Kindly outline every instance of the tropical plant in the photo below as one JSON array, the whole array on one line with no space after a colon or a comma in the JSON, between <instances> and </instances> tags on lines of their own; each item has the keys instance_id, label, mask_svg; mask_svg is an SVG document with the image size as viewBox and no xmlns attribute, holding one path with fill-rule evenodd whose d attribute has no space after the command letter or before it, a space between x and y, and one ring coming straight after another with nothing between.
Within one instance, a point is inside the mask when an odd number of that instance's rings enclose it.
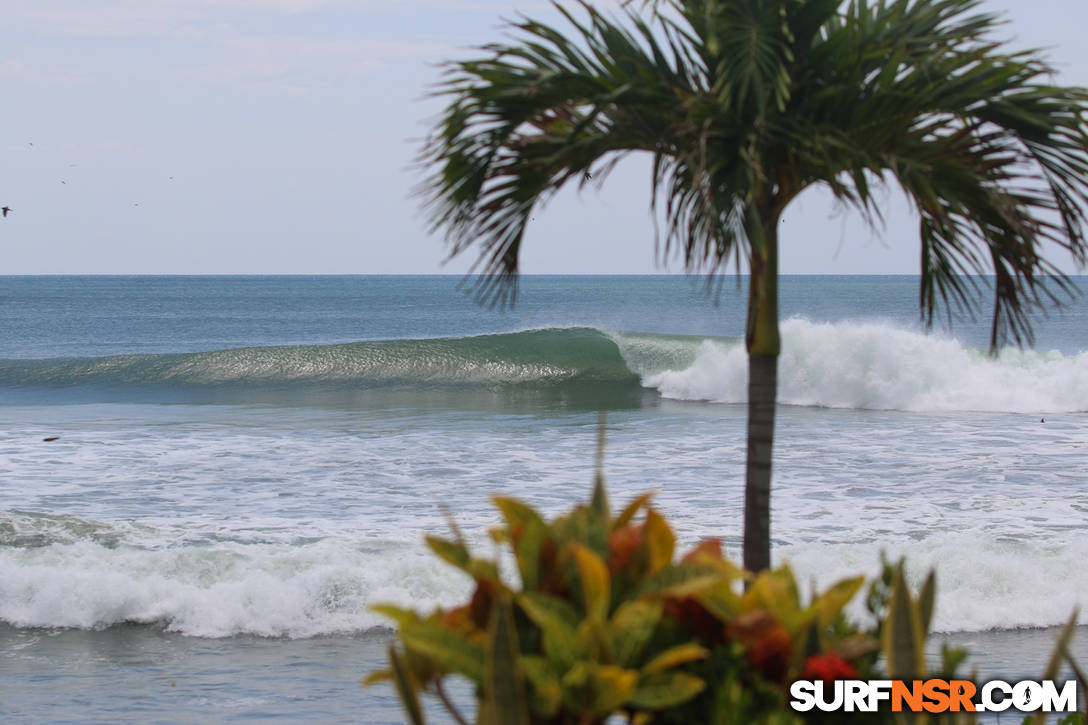
<instances>
[{"instance_id":1,"label":"tropical plant","mask_svg":"<svg viewBox=\"0 0 1088 725\"><path fill-rule=\"evenodd\" d=\"M436 695L455 722L469 723L443 685L452 674L470 681L475 695L477 725L521 724L596 725L620 714L630 723L711 723L718 725L837 723L847 719L867 723L975 725L976 712L901 713L794 712L788 703L789 684L799 679L829 682L845 679L956 680L967 651L944 645L935 670L925 656L937 589L932 571L916 595L908 585L903 561L883 564L882 573L871 582L864 602L873 622L867 629L848 619L845 608L865 584L863 577L845 579L805 599L788 565L752 575L723 558L718 540L706 539L674 562L675 534L644 494L613 516L599 467L591 501L549 522L530 506L511 498L494 497L505 523L490 534L508 549L517 576L501 577L499 561L473 557L461 531L453 524L454 539L426 537L432 552L473 579L473 593L465 604L424 614L387 604L373 607L398 623L398 641L389 646L389 667L369 674L364 684L388 681L394 685L411 725L426 723L420 693ZM1086 677L1069 652L1078 617L1075 611L1059 637L1041 680L1056 680L1063 661L1071 666L1083 689ZM1084 725L1083 714L1062 717L1058 725ZM1026 717L1023 725L1045 725L1045 712Z\"/></svg>"},{"instance_id":2,"label":"tropical plant","mask_svg":"<svg viewBox=\"0 0 1088 725\"><path fill-rule=\"evenodd\" d=\"M506 523L492 537L509 547L521 584L516 589L502 579L498 562L473 557L455 525L453 539L426 538L432 551L473 578L475 588L467 604L426 614L383 604L374 608L399 624L399 645L389 647L389 668L372 674L368 681L392 680L413 725L424 722L419 692L436 694L457 722L469 722L448 697L442 682L452 673L468 679L476 689L478 723L602 723L619 712L633 722L755 722L768 718L796 719L786 708L785 685L798 677L852 676L871 670L877 654L877 641L849 625L841 611L863 585L863 577L844 580L804 601L788 566L751 575L723 558L718 540L705 540L674 562L675 534L645 494L636 499L614 516L599 474L591 501L550 522L526 504L503 496L494 499ZM746 579L751 584L742 592L738 584Z\"/></svg>"},{"instance_id":3,"label":"tropical plant","mask_svg":"<svg viewBox=\"0 0 1088 725\"><path fill-rule=\"evenodd\" d=\"M770 565L770 482L780 338L778 312L779 220L792 199L817 185L876 225L882 218L877 186L901 188L920 217L921 264L920 309L928 325L942 306L951 314L976 310L981 275L993 275L992 347L1030 340L1029 312L1073 287L1043 255L1045 242L1066 249L1082 265L1088 253L1083 227L1088 164L1084 90L1051 84L1052 68L1039 52L1013 52L995 38L999 17L978 11L980 0L646 0L642 18L626 3L619 15L605 15L584 2L576 12L557 5L570 27L565 31L527 17L512 23L512 40L483 47L480 57L450 63L436 94L449 102L421 155L422 163L433 172L420 187L434 228L447 234L453 256L476 246L479 298L499 304L513 302L523 234L535 208L566 184L601 183L625 153L651 154L653 201L664 220L662 258L678 253L688 271L715 273L732 261L749 272L746 343L749 359L744 567L756 572Z\"/></svg>"},{"instance_id":4,"label":"tropical plant","mask_svg":"<svg viewBox=\"0 0 1088 725\"><path fill-rule=\"evenodd\" d=\"M463 725L470 721L449 696L443 682L453 674L467 679L474 688L478 725L520 724L593 725L620 714L629 722L742 724L858 721L974 725L976 712L912 713L793 712L788 703L789 684L799 679L830 681L846 679L954 680L967 652L944 645L938 668L932 670L925 655L935 599L935 575L931 572L916 595L908 586L903 563L884 563L883 573L872 581L865 602L875 624L865 629L845 617L844 609L864 585L863 577L845 579L804 599L788 566L751 575L723 558L717 540L705 540L674 562L675 534L645 494L613 516L599 474L591 501L550 522L526 504L503 496L494 499L506 523L491 534L509 549L520 585L512 586L496 561L473 557L464 538L454 524L454 539L426 538L431 551L472 578L474 591L466 604L425 614L385 604L373 607L398 623L398 642L389 646L389 668L372 673L365 682L392 681L412 725L425 723L421 692L437 696L452 718ZM1067 660L1083 683L1083 674L1068 653L1077 618L1075 612L1059 639L1042 679L1056 679L1061 663ZM1044 713L1025 719L1026 725L1044 725ZM1061 722L1072 725L1083 721L1071 717Z\"/></svg>"}]
</instances>

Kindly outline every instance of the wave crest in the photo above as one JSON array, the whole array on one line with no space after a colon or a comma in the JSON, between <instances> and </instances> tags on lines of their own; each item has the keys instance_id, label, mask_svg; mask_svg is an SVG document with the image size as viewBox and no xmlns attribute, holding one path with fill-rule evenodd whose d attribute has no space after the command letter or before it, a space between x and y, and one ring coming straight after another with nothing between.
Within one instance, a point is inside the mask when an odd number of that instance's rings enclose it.
<instances>
[{"instance_id":1,"label":"wave crest","mask_svg":"<svg viewBox=\"0 0 1088 725\"><path fill-rule=\"evenodd\" d=\"M627 368L613 339L593 328L569 328L450 338L387 340L344 344L240 348L194 353L151 355L130 355L62 360L0 361L0 385L63 387L87 385L118 387L191 387L332 384L365 388L390 385L437 386L555 385L573 381L617 382L638 383L633 373Z\"/></svg>"},{"instance_id":2,"label":"wave crest","mask_svg":"<svg viewBox=\"0 0 1088 725\"><path fill-rule=\"evenodd\" d=\"M815 323L795 317L782 325L783 344L779 367L778 403L789 405L915 411L1068 412L1088 411L1088 352L1067 356L1057 351L1041 352L1006 348L995 358L952 339L946 339L875 323ZM729 403L746 402L747 359L744 347L738 343L704 340L690 366L643 376L643 382L668 398Z\"/></svg>"}]
</instances>

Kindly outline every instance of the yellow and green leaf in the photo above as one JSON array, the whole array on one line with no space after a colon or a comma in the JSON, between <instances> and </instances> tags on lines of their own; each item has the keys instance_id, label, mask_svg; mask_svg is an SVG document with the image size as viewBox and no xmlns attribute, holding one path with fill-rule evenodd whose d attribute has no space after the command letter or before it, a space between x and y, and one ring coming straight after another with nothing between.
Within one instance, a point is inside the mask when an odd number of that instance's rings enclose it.
<instances>
[{"instance_id":1,"label":"yellow and green leaf","mask_svg":"<svg viewBox=\"0 0 1088 725\"><path fill-rule=\"evenodd\" d=\"M612 529L617 530L629 524L643 507L647 506L654 494L650 492L641 495L635 499L624 508L612 524Z\"/></svg>"},{"instance_id":2,"label":"yellow and green leaf","mask_svg":"<svg viewBox=\"0 0 1088 725\"><path fill-rule=\"evenodd\" d=\"M713 567L701 564L681 563L658 571L646 577L636 591L636 596L654 596L675 597L694 596L713 587L722 580L721 574Z\"/></svg>"},{"instance_id":3,"label":"yellow and green leaf","mask_svg":"<svg viewBox=\"0 0 1088 725\"><path fill-rule=\"evenodd\" d=\"M651 507L647 512L647 517L645 527L645 545L647 549L647 561L649 574L659 571L671 564L675 545L675 536L665 519Z\"/></svg>"},{"instance_id":4,"label":"yellow and green leaf","mask_svg":"<svg viewBox=\"0 0 1088 725\"><path fill-rule=\"evenodd\" d=\"M403 608L390 604L374 604L369 607L370 610L394 620L398 625L403 626L420 622L421 618L415 611Z\"/></svg>"},{"instance_id":5,"label":"yellow and green leaf","mask_svg":"<svg viewBox=\"0 0 1088 725\"><path fill-rule=\"evenodd\" d=\"M639 679L638 672L613 665L601 665L578 661L562 678L563 696L564 703L578 712L585 712L593 716L598 716L610 714L626 702L635 691Z\"/></svg>"},{"instance_id":6,"label":"yellow and green leaf","mask_svg":"<svg viewBox=\"0 0 1088 725\"><path fill-rule=\"evenodd\" d=\"M706 687L704 680L694 675L681 672L660 672L641 678L636 689L627 701L627 705L642 709L659 710L677 706L689 701L701 693Z\"/></svg>"},{"instance_id":7,"label":"yellow and green leaf","mask_svg":"<svg viewBox=\"0 0 1088 725\"><path fill-rule=\"evenodd\" d=\"M707 658L710 654L709 650L693 642L687 642L672 647L655 656L652 660L642 667L643 676L660 673L686 663Z\"/></svg>"},{"instance_id":8,"label":"yellow and green leaf","mask_svg":"<svg viewBox=\"0 0 1088 725\"><path fill-rule=\"evenodd\" d=\"M483 684L484 654L482 648L460 634L449 630L436 623L423 622L404 626L401 630L401 640L407 649L432 661L442 669L463 675L477 684Z\"/></svg>"},{"instance_id":9,"label":"yellow and green leaf","mask_svg":"<svg viewBox=\"0 0 1088 725\"><path fill-rule=\"evenodd\" d=\"M605 563L597 553L582 544L574 543L572 549L579 575L583 598L583 604L587 617L603 620L607 618L610 606L610 577Z\"/></svg>"},{"instance_id":10,"label":"yellow and green leaf","mask_svg":"<svg viewBox=\"0 0 1088 725\"><path fill-rule=\"evenodd\" d=\"M550 661L560 668L570 667L583 653L576 632L579 620L576 610L567 602L555 596L532 592L526 592L517 596L516 601L526 616L541 630L544 650Z\"/></svg>"},{"instance_id":11,"label":"yellow and green leaf","mask_svg":"<svg viewBox=\"0 0 1088 725\"><path fill-rule=\"evenodd\" d=\"M823 626L829 625L842 611L845 606L849 603L864 584L866 577L857 577L841 580L817 596L811 604L810 609L814 611L818 622Z\"/></svg>"},{"instance_id":12,"label":"yellow and green leaf","mask_svg":"<svg viewBox=\"0 0 1088 725\"><path fill-rule=\"evenodd\" d=\"M424 539L429 548L443 560L460 569L467 570L470 559L470 555L466 545L459 541L452 541L435 536L427 535Z\"/></svg>"},{"instance_id":13,"label":"yellow and green leaf","mask_svg":"<svg viewBox=\"0 0 1088 725\"><path fill-rule=\"evenodd\" d=\"M562 693L559 679L546 657L535 655L523 655L520 659L520 664L529 684L529 704L531 709L535 714L548 718L554 717L559 710L562 700Z\"/></svg>"},{"instance_id":14,"label":"yellow and green leaf","mask_svg":"<svg viewBox=\"0 0 1088 725\"><path fill-rule=\"evenodd\" d=\"M425 721L418 695L419 686L416 682L411 671L403 662L394 646L390 645L388 650L394 685L407 715L410 725L424 725Z\"/></svg>"},{"instance_id":15,"label":"yellow and green leaf","mask_svg":"<svg viewBox=\"0 0 1088 725\"><path fill-rule=\"evenodd\" d=\"M613 651L617 664L626 667L632 666L646 644L652 636L662 616L663 606L660 601L634 600L623 603L617 608L609 622L609 630Z\"/></svg>"},{"instance_id":16,"label":"yellow and green leaf","mask_svg":"<svg viewBox=\"0 0 1088 725\"><path fill-rule=\"evenodd\" d=\"M936 585L936 580L935 571L931 570L926 579L919 594L919 602L921 621L923 634L928 635L935 603Z\"/></svg>"},{"instance_id":17,"label":"yellow and green leaf","mask_svg":"<svg viewBox=\"0 0 1088 725\"><path fill-rule=\"evenodd\" d=\"M520 667L518 638L514 623L514 612L507 595L499 598L492 610L489 626L489 645L485 650L484 694L484 721L489 725L529 725L529 714L525 694L524 682Z\"/></svg>"},{"instance_id":18,"label":"yellow and green leaf","mask_svg":"<svg viewBox=\"0 0 1088 725\"><path fill-rule=\"evenodd\" d=\"M888 674L891 678L908 680L922 677L926 671L924 656L924 637L920 609L912 599L905 578L902 567L897 570L888 605L888 611L882 634L882 645Z\"/></svg>"}]
</instances>

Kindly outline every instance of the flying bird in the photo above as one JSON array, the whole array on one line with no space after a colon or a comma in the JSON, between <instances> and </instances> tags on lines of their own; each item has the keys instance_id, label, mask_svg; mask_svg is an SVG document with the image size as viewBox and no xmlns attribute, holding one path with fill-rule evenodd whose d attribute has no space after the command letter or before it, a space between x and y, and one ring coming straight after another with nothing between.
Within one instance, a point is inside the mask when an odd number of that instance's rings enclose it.
<instances>
[{"instance_id":1,"label":"flying bird","mask_svg":"<svg viewBox=\"0 0 1088 725\"><path fill-rule=\"evenodd\" d=\"M9 212L13 210L11 208L7 206L2 206L4 207L0 207L0 214L1 212L3 217L7 217L9 213Z\"/></svg>"}]
</instances>

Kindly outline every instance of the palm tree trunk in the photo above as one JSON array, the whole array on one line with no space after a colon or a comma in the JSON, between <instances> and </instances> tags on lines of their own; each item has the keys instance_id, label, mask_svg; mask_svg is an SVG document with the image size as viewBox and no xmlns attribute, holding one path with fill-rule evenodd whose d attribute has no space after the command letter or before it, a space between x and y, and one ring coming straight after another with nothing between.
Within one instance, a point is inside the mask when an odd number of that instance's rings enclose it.
<instances>
[{"instance_id":1,"label":"palm tree trunk","mask_svg":"<svg viewBox=\"0 0 1088 725\"><path fill-rule=\"evenodd\" d=\"M756 572L770 567L770 493L777 381L777 355L749 355L747 447L743 553L745 569Z\"/></svg>"},{"instance_id":2,"label":"palm tree trunk","mask_svg":"<svg viewBox=\"0 0 1088 725\"><path fill-rule=\"evenodd\" d=\"M750 571L757 572L770 567L770 493L775 410L777 386L777 362L781 347L778 323L778 261L777 212L761 219L753 239L746 341L749 359L747 447L743 555L744 567Z\"/></svg>"}]
</instances>

